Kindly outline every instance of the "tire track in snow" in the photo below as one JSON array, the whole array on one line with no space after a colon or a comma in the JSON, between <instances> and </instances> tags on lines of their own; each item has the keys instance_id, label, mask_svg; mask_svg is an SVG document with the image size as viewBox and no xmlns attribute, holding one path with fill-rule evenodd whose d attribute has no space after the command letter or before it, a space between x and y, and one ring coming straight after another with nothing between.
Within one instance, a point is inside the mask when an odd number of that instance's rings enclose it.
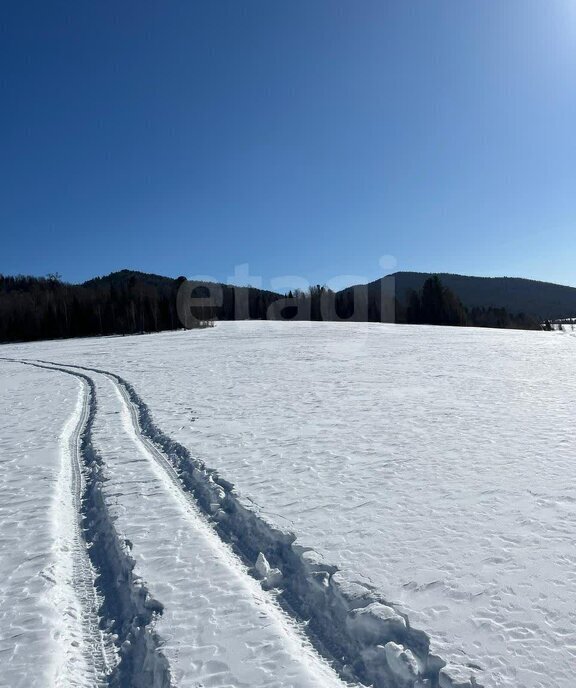
<instances>
[{"instance_id":1,"label":"tire track in snow","mask_svg":"<svg viewBox=\"0 0 576 688\"><path fill-rule=\"evenodd\" d=\"M96 390L90 376L46 362L1 358L8 361L71 375L79 382L81 390L77 405L62 434L63 460L57 488L55 521L58 531L57 542L61 554L53 572L55 586L53 603L60 609L64 609L62 633L59 637L62 653L56 660L54 688L169 688L171 684L168 663L159 649L159 640L151 628L156 614L148 608L148 590L140 582L136 585L132 571L134 564L125 543L118 538L102 496L101 462L92 447L91 432L96 410Z\"/></svg>"},{"instance_id":2,"label":"tire track in snow","mask_svg":"<svg viewBox=\"0 0 576 688\"><path fill-rule=\"evenodd\" d=\"M187 449L166 435L155 425L147 406L128 382L118 375L105 370L78 365L70 367L103 375L112 381L129 412L136 433L157 465L162 469L174 487L188 499L193 496L222 540L230 545L248 565L253 564L262 553L282 578L277 584L283 589L278 598L285 610L299 621L306 620L305 631L318 652L329 660L344 680L372 685L376 688L482 688L468 668L446 668L446 662L431 650L429 636L423 631L412 628L408 619L374 591L361 585L347 582L339 573L337 567L322 562L315 552L295 544L296 536L272 526L235 492L233 485L219 476L218 472L191 456ZM250 572L261 579L266 572L256 565Z\"/></svg>"}]
</instances>

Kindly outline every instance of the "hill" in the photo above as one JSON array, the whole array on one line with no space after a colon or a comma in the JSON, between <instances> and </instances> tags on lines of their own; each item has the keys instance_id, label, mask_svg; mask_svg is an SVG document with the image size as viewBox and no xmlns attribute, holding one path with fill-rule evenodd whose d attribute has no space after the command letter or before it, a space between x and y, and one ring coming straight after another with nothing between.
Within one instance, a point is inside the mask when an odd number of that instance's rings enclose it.
<instances>
[{"instance_id":1,"label":"hill","mask_svg":"<svg viewBox=\"0 0 576 688\"><path fill-rule=\"evenodd\" d=\"M369 288L390 291L394 286L397 299L404 307L408 302L410 290L419 291L426 280L434 274L439 276L443 284L457 295L466 308L503 308L512 313L523 313L539 320L573 317L576 313L576 288L552 283L521 278L501 277L481 277L442 273L398 272L370 283Z\"/></svg>"},{"instance_id":2,"label":"hill","mask_svg":"<svg viewBox=\"0 0 576 688\"><path fill-rule=\"evenodd\" d=\"M7 342L70 337L151 332L182 327L176 299L184 277L175 278L129 270L122 270L75 285L62 282L57 274L43 278L24 276L0 276L0 341ZM212 320L272 319L329 320L347 318L359 321L422 322L410 318L409 300L412 290L419 292L430 273L398 272L365 285L351 287L334 294L317 284L308 294L295 293L293 301L284 301L284 295L251 287L238 287L217 283L209 284L191 283L189 294L198 299L218 294L213 306L194 305L185 312L192 313L192 324L208 323ZM487 278L440 273L441 283L459 298L465 309L464 323L479 326L537 329L543 320L570 317L576 314L576 288L518 278Z\"/></svg>"},{"instance_id":3,"label":"hill","mask_svg":"<svg viewBox=\"0 0 576 688\"><path fill-rule=\"evenodd\" d=\"M96 288L103 285L120 288L131 280L156 288L169 288L175 283L176 279L151 273L146 273L138 271L124 269L119 271L113 272L105 276L94 277L80 285L89 288Z\"/></svg>"},{"instance_id":4,"label":"hill","mask_svg":"<svg viewBox=\"0 0 576 688\"><path fill-rule=\"evenodd\" d=\"M61 281L58 275L43 277L0 275L0 342L22 341L102 335L142 333L176 329L182 326L177 307L177 296L184 277L172 278L137 271L123 270L79 284L69 284ZM270 304L279 299L279 294L250 287L233 287L229 285L192 283L191 295L198 300L217 292L216 307L193 306L191 312L197 324L206 324L215 318L226 320L239 319L265 319Z\"/></svg>"}]
</instances>

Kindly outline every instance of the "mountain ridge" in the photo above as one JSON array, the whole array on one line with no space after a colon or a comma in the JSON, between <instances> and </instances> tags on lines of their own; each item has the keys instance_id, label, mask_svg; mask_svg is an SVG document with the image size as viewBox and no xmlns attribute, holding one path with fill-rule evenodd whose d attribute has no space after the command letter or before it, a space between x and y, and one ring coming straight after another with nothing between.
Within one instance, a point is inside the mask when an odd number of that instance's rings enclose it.
<instances>
[{"instance_id":1,"label":"mountain ridge","mask_svg":"<svg viewBox=\"0 0 576 688\"><path fill-rule=\"evenodd\" d=\"M402 305L406 304L410 290L418 291L429 277L437 275L445 286L452 290L467 308L505 308L512 312L523 313L544 320L571 316L576 313L576 287L553 282L513 276L478 276L444 272L397 271L365 284L357 284L343 289L336 293L342 294L356 287L367 287L370 291L381 285L394 284L397 298ZM94 277L82 283L81 286L90 287L98 283L121 283L133 277L151 283L173 284L179 279L135 270L122 269L103 276ZM228 288L248 288L247 285L235 285L214 281L213 284ZM255 291L275 294L281 298L285 295L271 290L249 287Z\"/></svg>"},{"instance_id":2,"label":"mountain ridge","mask_svg":"<svg viewBox=\"0 0 576 688\"><path fill-rule=\"evenodd\" d=\"M192 307L192 324L221 320L248 319L345 320L378 322L456 324L486 327L537 329L545 321L576 317L576 287L514 277L479 277L445 273L396 272L364 285L356 285L334 293L319 285L312 286L309 294L295 292L291 301L286 295L249 286L193 281L189 296L197 299L188 306L179 301L180 286L186 277L175 278L125 269L75 285L63 282L57 274L41 278L20 275L15 277L0 275L0 342L115 334L129 334L176 329L181 327L179 304L185 309ZM459 321L430 319L414 310L413 303L419 299L424 281L436 274L447 292L457 296L456 309L460 312ZM209 296L214 297L211 304L201 300Z\"/></svg>"},{"instance_id":3,"label":"mountain ridge","mask_svg":"<svg viewBox=\"0 0 576 688\"><path fill-rule=\"evenodd\" d=\"M445 287L453 291L467 308L504 308L513 313L522 313L542 320L576 316L576 287L519 277L491 277L464 275L438 272L434 273L401 271L374 281L371 285L390 278L395 280L396 294L401 303L406 303L408 293L412 290L419 291L425 280L434 275L438 276Z\"/></svg>"}]
</instances>

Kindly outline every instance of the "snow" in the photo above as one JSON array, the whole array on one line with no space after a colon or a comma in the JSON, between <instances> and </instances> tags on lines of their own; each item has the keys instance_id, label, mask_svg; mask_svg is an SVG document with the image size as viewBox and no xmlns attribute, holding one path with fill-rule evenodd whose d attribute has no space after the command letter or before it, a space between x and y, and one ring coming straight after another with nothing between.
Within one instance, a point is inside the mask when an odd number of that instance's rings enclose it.
<instances>
[{"instance_id":1,"label":"snow","mask_svg":"<svg viewBox=\"0 0 576 688\"><path fill-rule=\"evenodd\" d=\"M369 635L371 622L358 624L357 617L378 619L377 626L406 623L430 636L432 653L449 664L441 673L440 686L470 685L471 675L483 686L526 688L571 688L576 655L576 581L573 539L576 523L576 438L570 430L575 396L574 337L566 334L366 324L282 323L219 323L211 330L1 347L3 356L52 360L112 371L132 384L161 430L222 475L264 521L295 534L297 545L310 548L319 561L339 567L334 579L343 587L357 585L380 598L380 607L349 614L348 624ZM157 519L128 519L123 526L137 540L139 522L144 531L132 552L139 566L146 566L147 583L157 580L162 557L173 558L168 536L188 538L175 529L163 535ZM181 584L176 581L153 593L166 608L157 628L174 642L184 632L168 617L182 593ZM418 658L392 640L373 649L405 681ZM110 470L121 431L110 418L98 443ZM155 555L146 549L146 528L154 527L167 544ZM248 588L270 600L239 573L232 599L242 599ZM181 563L196 587L204 582L197 568L199 560ZM180 519L176 501L162 507L171 510L168 524ZM215 637L225 637L226 621L215 621ZM192 608L183 623L194 637ZM187 650L196 655L200 642L193 638ZM103 392L100 403L113 403L112 394ZM230 658L237 651L222 639ZM188 551L185 539L176 551ZM137 502L133 494L125 513ZM301 653L290 644L292 658ZM219 603L210 606L217 618Z\"/></svg>"},{"instance_id":2,"label":"snow","mask_svg":"<svg viewBox=\"0 0 576 688\"><path fill-rule=\"evenodd\" d=\"M384 646L387 661L391 668L393 673L402 680L411 681L417 677L418 673L418 664L415 657L410 650L406 650L400 645L391 641Z\"/></svg>"},{"instance_id":3,"label":"snow","mask_svg":"<svg viewBox=\"0 0 576 688\"><path fill-rule=\"evenodd\" d=\"M87 557L73 558L72 553L79 541L73 491L64 488L72 483L72 458L68 444L81 417L82 405L79 384L71 379L54 379L50 373L13 364L0 366L0 541L0 656L1 660L0 685L11 688L96 686L100 683L107 661L98 637L96 608L97 602ZM96 638L87 637L85 624L93 624Z\"/></svg>"},{"instance_id":4,"label":"snow","mask_svg":"<svg viewBox=\"0 0 576 688\"><path fill-rule=\"evenodd\" d=\"M129 409L109 381L101 376L95 376L99 402L99 414L95 422L93 437L94 446L106 466L105 498L111 506L116 528L129 540L136 563L135 573L146 582L153 599L158 601L164 609L154 629L163 640L162 651L169 661L172 678L179 688L199 686L276 687L292 686L337 688L345 686L329 667L317 657L296 627L290 623L277 605L263 593L257 582L246 573L240 563L201 517L193 503L183 495L177 482L168 479L165 470L149 457L151 450L134 429Z\"/></svg>"}]
</instances>

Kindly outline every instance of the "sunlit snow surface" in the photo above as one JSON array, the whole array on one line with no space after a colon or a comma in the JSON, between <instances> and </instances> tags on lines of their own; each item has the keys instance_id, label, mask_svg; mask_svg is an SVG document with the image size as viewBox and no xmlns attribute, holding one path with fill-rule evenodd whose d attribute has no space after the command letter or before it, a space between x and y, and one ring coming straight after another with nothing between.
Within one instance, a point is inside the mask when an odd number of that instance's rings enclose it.
<instances>
[{"instance_id":1,"label":"sunlit snow surface","mask_svg":"<svg viewBox=\"0 0 576 688\"><path fill-rule=\"evenodd\" d=\"M2 355L45 359L103 368L125 377L147 403L159 426L237 486L267 520L294 531L300 544L312 546L327 562L337 564L347 578L371 584L432 638L435 652L451 662L482 668L481 681L488 686L573 688L576 663L576 443L573 425L576 384L576 338L569 334L366 324L248 323L218 323L214 329L136 337L93 339L2 347Z\"/></svg>"},{"instance_id":2,"label":"sunlit snow surface","mask_svg":"<svg viewBox=\"0 0 576 688\"><path fill-rule=\"evenodd\" d=\"M162 651L169 662L172 685L179 688L346 688L334 672L315 653L298 630L262 590L259 583L247 573L214 531L179 490L167 480L165 472L151 460L150 454L133 429L130 414L109 380L101 375L95 375L99 410L93 433L94 445L106 466L105 495L117 528L131 542L131 553L135 561L135 573L145 581L151 593L163 606L163 612L154 627L162 640Z\"/></svg>"},{"instance_id":3,"label":"sunlit snow surface","mask_svg":"<svg viewBox=\"0 0 576 688\"><path fill-rule=\"evenodd\" d=\"M71 493L65 493L63 475L66 467L62 460L62 438L78 415L79 386L74 380L61 375L57 380L51 372L3 363L0 368L0 684L4 688L89 687L97 684L84 658L84 640L74 622L82 607L73 586L72 536L68 528L69 520L74 518Z\"/></svg>"}]
</instances>

